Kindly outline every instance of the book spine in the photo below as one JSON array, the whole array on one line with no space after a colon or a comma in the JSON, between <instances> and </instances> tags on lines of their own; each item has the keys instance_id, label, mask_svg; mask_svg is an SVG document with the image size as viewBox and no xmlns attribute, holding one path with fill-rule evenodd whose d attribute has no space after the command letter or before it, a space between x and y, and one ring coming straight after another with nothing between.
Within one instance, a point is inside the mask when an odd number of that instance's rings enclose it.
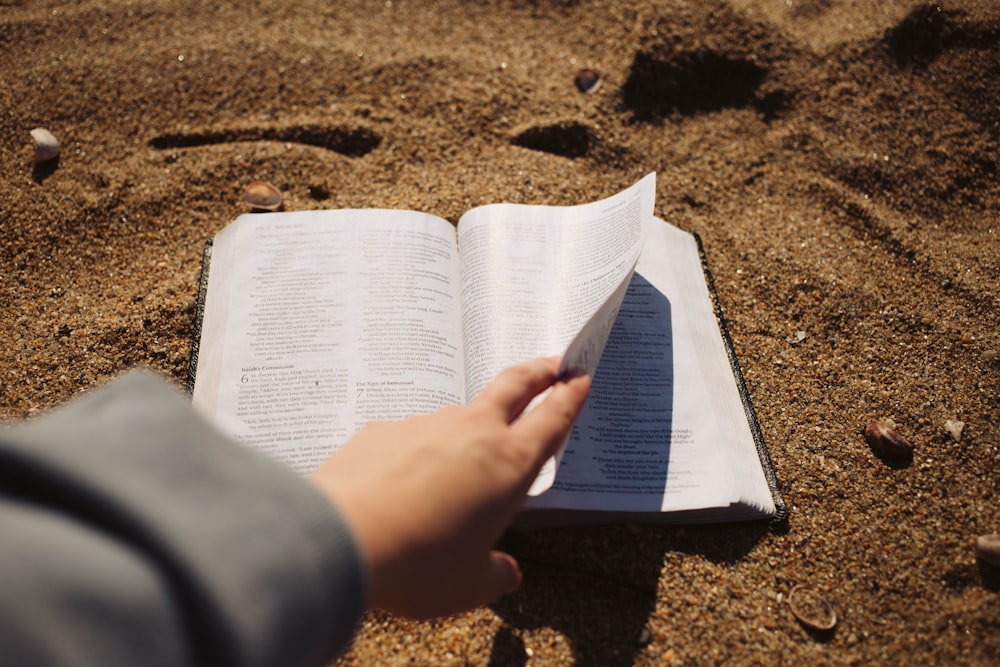
<instances>
[{"instance_id":1,"label":"book spine","mask_svg":"<svg viewBox=\"0 0 1000 667\"><path fill-rule=\"evenodd\" d=\"M776 510L772 523L784 523L788 518L788 508L783 498L772 461L763 436L746 384L717 294L713 276L709 267L701 238L696 232L688 230L694 237L714 310L729 361L737 386L766 480L774 501Z\"/></svg>"},{"instance_id":2,"label":"book spine","mask_svg":"<svg viewBox=\"0 0 1000 667\"><path fill-rule=\"evenodd\" d=\"M203 250L200 277L195 307L191 348L188 365L186 384L186 391L189 396L193 394L197 369L203 319L207 295L209 272L213 243L212 238L205 243Z\"/></svg>"}]
</instances>

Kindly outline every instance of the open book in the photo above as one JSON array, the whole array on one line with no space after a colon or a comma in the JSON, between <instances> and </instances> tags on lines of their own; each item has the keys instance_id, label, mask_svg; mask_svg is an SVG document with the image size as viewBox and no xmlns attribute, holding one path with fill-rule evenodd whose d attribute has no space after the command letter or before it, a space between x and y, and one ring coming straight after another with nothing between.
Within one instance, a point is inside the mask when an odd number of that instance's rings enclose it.
<instances>
[{"instance_id":1,"label":"open book","mask_svg":"<svg viewBox=\"0 0 1000 667\"><path fill-rule=\"evenodd\" d=\"M565 369L584 368L595 378L589 400L559 458L544 466L517 521L527 525L623 520L683 522L776 518L785 513L766 449L708 281L697 238L653 217L655 178L653 174L608 199L572 207L496 204L470 209L455 226L441 218L414 211L356 209L243 215L208 244L200 298L200 335L193 350L190 381L194 406L230 435L308 472L367 422L398 419L470 400L502 369L531 357L561 355Z\"/></svg>"}]
</instances>

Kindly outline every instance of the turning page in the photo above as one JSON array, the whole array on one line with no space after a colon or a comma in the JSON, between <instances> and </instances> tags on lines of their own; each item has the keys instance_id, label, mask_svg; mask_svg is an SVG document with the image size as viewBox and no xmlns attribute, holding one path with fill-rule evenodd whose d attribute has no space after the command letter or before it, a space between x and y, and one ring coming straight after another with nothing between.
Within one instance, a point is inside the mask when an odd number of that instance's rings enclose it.
<instances>
[{"instance_id":1,"label":"turning page","mask_svg":"<svg viewBox=\"0 0 1000 667\"><path fill-rule=\"evenodd\" d=\"M467 397L472 400L502 369L531 357L562 355L564 370L582 369L593 376L641 250L645 225L652 218L656 174L650 174L631 187L602 201L567 207L498 204L479 207L466 213L457 224L461 262L462 303ZM554 460L544 468L529 493L536 495L551 485L556 470Z\"/></svg>"},{"instance_id":2,"label":"turning page","mask_svg":"<svg viewBox=\"0 0 1000 667\"><path fill-rule=\"evenodd\" d=\"M567 207L500 204L478 207L463 215L457 226L461 261L463 328L466 347L466 388L470 400L504 368L532 357L563 355L572 340L609 299L627 283L642 249L645 220L652 218L656 174L650 174L633 186L604 200ZM586 359L588 371L593 372L603 344L602 340ZM591 331L593 338L601 332Z\"/></svg>"}]
</instances>

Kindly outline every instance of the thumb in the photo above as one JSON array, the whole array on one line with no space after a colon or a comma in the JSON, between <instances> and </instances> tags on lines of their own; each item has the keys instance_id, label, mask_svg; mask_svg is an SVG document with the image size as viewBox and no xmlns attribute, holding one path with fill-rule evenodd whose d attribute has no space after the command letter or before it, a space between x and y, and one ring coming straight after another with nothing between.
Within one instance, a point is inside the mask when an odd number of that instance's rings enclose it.
<instances>
[{"instance_id":1,"label":"thumb","mask_svg":"<svg viewBox=\"0 0 1000 667\"><path fill-rule=\"evenodd\" d=\"M490 598L485 602L491 602L506 594L512 593L520 587L523 577L516 559L509 554L499 551L492 551L489 555L489 581L484 587L484 593Z\"/></svg>"}]
</instances>

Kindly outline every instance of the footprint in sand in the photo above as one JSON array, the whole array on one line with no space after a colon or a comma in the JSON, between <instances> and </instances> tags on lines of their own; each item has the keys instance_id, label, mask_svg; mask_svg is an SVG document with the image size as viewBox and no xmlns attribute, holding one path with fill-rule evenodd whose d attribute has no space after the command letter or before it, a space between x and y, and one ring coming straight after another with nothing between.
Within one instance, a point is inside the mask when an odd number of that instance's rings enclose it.
<instances>
[{"instance_id":1,"label":"footprint in sand","mask_svg":"<svg viewBox=\"0 0 1000 667\"><path fill-rule=\"evenodd\" d=\"M517 133L509 140L514 145L571 159L583 158L598 161L604 164L622 164L628 153L624 148L604 142L593 127L578 121L560 121L549 124L532 126Z\"/></svg>"},{"instance_id":2,"label":"footprint in sand","mask_svg":"<svg viewBox=\"0 0 1000 667\"><path fill-rule=\"evenodd\" d=\"M578 158L587 156L592 150L595 145L595 134L593 129L582 123L573 121L569 121L546 125L530 127L514 136L510 141L515 145L568 158Z\"/></svg>"},{"instance_id":3,"label":"footprint in sand","mask_svg":"<svg viewBox=\"0 0 1000 667\"><path fill-rule=\"evenodd\" d=\"M380 145L382 138L371 130L364 128L347 128L327 127L319 125L302 125L285 127L256 127L221 129L187 133L163 134L155 137L148 142L150 146L157 149L188 148L228 143L273 141L277 142L296 143L324 148L349 157L363 157Z\"/></svg>"},{"instance_id":4,"label":"footprint in sand","mask_svg":"<svg viewBox=\"0 0 1000 667\"><path fill-rule=\"evenodd\" d=\"M763 91L762 86L769 74L768 69L750 60L710 50L680 51L663 57L652 52L640 51L636 55L622 90L623 107L637 120L647 122L674 115L689 116L699 113L719 111L729 108L755 108L769 120L786 108L790 100L790 94L782 90Z\"/></svg>"}]
</instances>

